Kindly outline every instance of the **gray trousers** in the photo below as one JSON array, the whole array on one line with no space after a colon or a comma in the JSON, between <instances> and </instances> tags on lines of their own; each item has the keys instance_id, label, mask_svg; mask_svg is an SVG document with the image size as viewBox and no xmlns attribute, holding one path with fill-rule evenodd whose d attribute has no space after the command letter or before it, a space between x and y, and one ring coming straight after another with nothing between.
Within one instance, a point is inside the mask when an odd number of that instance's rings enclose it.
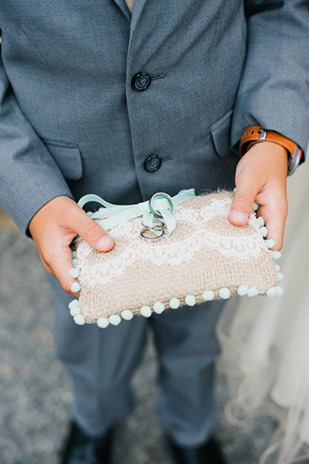
<instances>
[{"instance_id":1,"label":"gray trousers","mask_svg":"<svg viewBox=\"0 0 309 464\"><path fill-rule=\"evenodd\" d=\"M197 445L203 442L212 431L214 420L214 360L219 352L219 346L215 334L215 326L224 302L207 303L197 308L182 307L176 310L168 310L160 315L153 314L149 319L138 315L130 321L122 321L119 326L101 329L94 325L77 326L72 319L67 306L73 297L64 292L54 277L48 276L54 294L56 310L55 325L55 344L58 357L64 365L72 381L73 391L72 415L74 420L89 434L94 436L102 434L109 427L134 408L135 398L130 383L132 376L142 359L148 330L152 330L159 360L159 373L158 414L167 432L178 443L186 446Z\"/></svg>"}]
</instances>

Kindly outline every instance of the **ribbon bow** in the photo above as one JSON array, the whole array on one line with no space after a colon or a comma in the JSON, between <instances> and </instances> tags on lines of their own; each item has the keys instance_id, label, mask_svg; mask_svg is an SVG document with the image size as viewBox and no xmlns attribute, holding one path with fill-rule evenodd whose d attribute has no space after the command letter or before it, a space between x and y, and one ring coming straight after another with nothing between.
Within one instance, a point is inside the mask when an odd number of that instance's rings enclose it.
<instances>
[{"instance_id":1,"label":"ribbon bow","mask_svg":"<svg viewBox=\"0 0 309 464\"><path fill-rule=\"evenodd\" d=\"M144 228L150 230L158 237L163 235L170 236L176 227L176 222L173 213L174 207L179 204L196 196L194 188L180 191L174 198L163 192L159 192L153 195L150 200L141 203L129 205L116 205L106 201L97 195L89 194L84 196L79 200L78 204L82 209L88 202L97 202L103 206L97 211L87 213L92 219L96 219L98 223L103 229L107 231L124 222L133 218L142 217L142 224Z\"/></svg>"}]
</instances>

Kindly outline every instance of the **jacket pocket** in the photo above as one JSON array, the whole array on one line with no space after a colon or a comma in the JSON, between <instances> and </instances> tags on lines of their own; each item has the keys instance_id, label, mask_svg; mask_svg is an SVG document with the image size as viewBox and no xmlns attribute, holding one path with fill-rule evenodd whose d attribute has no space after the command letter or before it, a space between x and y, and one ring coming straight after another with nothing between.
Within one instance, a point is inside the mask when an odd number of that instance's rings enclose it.
<instances>
[{"instance_id":1,"label":"jacket pocket","mask_svg":"<svg viewBox=\"0 0 309 464\"><path fill-rule=\"evenodd\" d=\"M83 171L81 154L78 146L74 144L56 141L44 138L42 140L56 162L59 168L63 174L66 179L76 180L81 178Z\"/></svg>"},{"instance_id":2,"label":"jacket pocket","mask_svg":"<svg viewBox=\"0 0 309 464\"><path fill-rule=\"evenodd\" d=\"M213 124L211 126L211 134L213 143L216 151L219 156L223 158L228 157L231 153L230 132L232 116L233 114L233 110L229 110L226 114Z\"/></svg>"}]
</instances>

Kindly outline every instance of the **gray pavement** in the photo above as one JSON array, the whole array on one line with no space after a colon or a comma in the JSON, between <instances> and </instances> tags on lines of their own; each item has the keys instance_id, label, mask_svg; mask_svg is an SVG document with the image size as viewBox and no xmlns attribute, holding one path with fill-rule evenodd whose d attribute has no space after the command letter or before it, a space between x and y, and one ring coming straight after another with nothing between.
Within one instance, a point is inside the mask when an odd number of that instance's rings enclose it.
<instances>
[{"instance_id":1,"label":"gray pavement","mask_svg":"<svg viewBox=\"0 0 309 464\"><path fill-rule=\"evenodd\" d=\"M55 358L52 335L53 319L52 298L34 244L8 222L7 218L0 212L0 402L0 464L57 464L58 450L66 431L69 418L70 388L69 381L61 365ZM131 416L123 420L117 431L114 464L171 464L165 445L163 432L155 414L156 374L156 357L151 340L142 365L133 380L139 400L139 405ZM243 429L234 428L226 423L223 413L224 405L228 398L227 389L223 377L219 375L216 390L218 409L216 431L230 464L252 464L258 462L258 457L266 446L274 424L270 419L264 418L258 419Z\"/></svg>"}]
</instances>

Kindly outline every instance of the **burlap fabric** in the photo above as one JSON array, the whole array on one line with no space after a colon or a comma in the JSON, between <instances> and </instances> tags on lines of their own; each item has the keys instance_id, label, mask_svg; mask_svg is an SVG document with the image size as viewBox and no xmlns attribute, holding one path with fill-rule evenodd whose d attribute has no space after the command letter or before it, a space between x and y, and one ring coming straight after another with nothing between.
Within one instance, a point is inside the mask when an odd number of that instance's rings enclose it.
<instances>
[{"instance_id":1,"label":"burlap fabric","mask_svg":"<svg viewBox=\"0 0 309 464\"><path fill-rule=\"evenodd\" d=\"M87 323L95 323L100 317L108 318L112 315L121 315L123 310L129 310L134 314L140 314L141 307L148 306L152 309L157 302L163 303L165 308L169 308L171 299L177 298L182 306L188 301L200 303L213 292L212 300L235 294L240 286L257 289L258 294L263 294L276 284L276 270L273 260L260 231L261 225L253 212L248 225L241 227L233 226L228 219L229 206L232 200L232 192L219 192L191 199L176 207L175 214L177 226L172 235L154 240L146 240L140 235L141 218L133 219L112 229L110 233L115 239L116 244L113 250L107 253L99 253L83 241L77 242L75 263L80 272L79 281L81 287L80 300L80 311Z\"/></svg>"}]
</instances>

